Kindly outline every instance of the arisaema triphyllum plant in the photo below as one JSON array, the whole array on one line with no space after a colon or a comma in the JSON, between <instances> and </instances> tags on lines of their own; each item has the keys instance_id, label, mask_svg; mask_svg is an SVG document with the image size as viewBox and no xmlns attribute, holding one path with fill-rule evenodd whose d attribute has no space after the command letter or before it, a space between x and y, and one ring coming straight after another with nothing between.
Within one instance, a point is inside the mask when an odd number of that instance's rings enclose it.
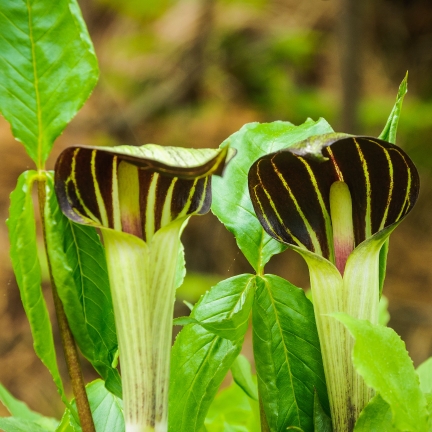
<instances>
[{"instance_id":1,"label":"arisaema triphyllum plant","mask_svg":"<svg viewBox=\"0 0 432 432\"><path fill-rule=\"evenodd\" d=\"M65 150L57 160L55 172L55 187L60 206L65 215L74 221L99 228L103 238L113 299L120 356L126 431L167 431L168 386L175 291L184 275L184 262L180 236L191 215L207 213L211 202L211 174L221 174L227 159L228 149L217 150L207 149L196 150L148 145L138 147L123 146L115 147L72 147Z\"/></svg>"},{"instance_id":2,"label":"arisaema triphyllum plant","mask_svg":"<svg viewBox=\"0 0 432 432\"><path fill-rule=\"evenodd\" d=\"M343 312L355 318L378 324L380 291L382 286L382 268L380 272L380 251L392 232L411 210L418 196L419 178L416 168L405 152L396 146L380 139L331 133L310 138L286 149L263 156L253 164L249 172L249 191L257 215L266 232L275 239L287 245L303 256L309 268L312 297L322 354L334 431L351 431L360 413L373 396L373 392L355 370L351 359L354 340L344 325L335 318L334 314Z\"/></svg>"}]
</instances>

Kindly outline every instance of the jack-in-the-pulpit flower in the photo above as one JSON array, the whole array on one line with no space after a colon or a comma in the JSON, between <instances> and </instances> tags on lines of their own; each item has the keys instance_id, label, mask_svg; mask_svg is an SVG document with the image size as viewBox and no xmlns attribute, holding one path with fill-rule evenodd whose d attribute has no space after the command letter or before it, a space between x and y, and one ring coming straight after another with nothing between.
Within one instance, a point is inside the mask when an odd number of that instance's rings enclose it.
<instances>
[{"instance_id":1,"label":"jack-in-the-pulpit flower","mask_svg":"<svg viewBox=\"0 0 432 432\"><path fill-rule=\"evenodd\" d=\"M208 149L196 150L160 146L148 144L140 147L121 146L117 147L72 147L65 150L58 158L55 169L55 184L58 200L64 214L75 222L92 225L101 229L106 254L119 344L126 432L162 431L167 431L167 413L169 370L175 290L178 284L178 261L181 250L180 234L192 214L204 214L209 210L211 202L211 174L222 174L227 157L227 149L216 150Z\"/></svg>"},{"instance_id":2,"label":"jack-in-the-pulpit flower","mask_svg":"<svg viewBox=\"0 0 432 432\"><path fill-rule=\"evenodd\" d=\"M345 312L354 317L377 323L380 292L380 252L389 235L414 206L419 190L419 178L416 168L405 152L396 146L376 138L352 136L332 133L311 138L287 149L264 156L254 163L249 172L249 189L254 208L262 225L268 234L291 247L303 256L309 267L311 288L330 402L334 432L352 431L359 414L372 396L372 392L353 368L351 358L353 339L342 324L330 315L339 312Z\"/></svg>"}]
</instances>

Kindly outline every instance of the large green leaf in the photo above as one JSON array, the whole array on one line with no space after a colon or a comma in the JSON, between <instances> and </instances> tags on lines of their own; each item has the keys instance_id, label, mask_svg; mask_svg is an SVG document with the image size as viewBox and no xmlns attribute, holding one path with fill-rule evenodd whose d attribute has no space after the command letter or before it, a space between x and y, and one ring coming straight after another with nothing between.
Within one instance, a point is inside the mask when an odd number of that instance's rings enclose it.
<instances>
[{"instance_id":1,"label":"large green leaf","mask_svg":"<svg viewBox=\"0 0 432 432\"><path fill-rule=\"evenodd\" d=\"M197 432L201 430L208 410L222 382L233 362L241 350L243 340L233 342L215 335L196 323L185 326L176 339L172 352L169 397L169 418L168 427L170 432Z\"/></svg>"},{"instance_id":2,"label":"large green leaf","mask_svg":"<svg viewBox=\"0 0 432 432\"><path fill-rule=\"evenodd\" d=\"M213 287L205 294L201 298L192 311L191 317L208 330L224 338L234 341L241 339L245 334L248 326L248 322L255 292L255 276L248 274L244 274L230 278L219 283Z\"/></svg>"},{"instance_id":3,"label":"large green leaf","mask_svg":"<svg viewBox=\"0 0 432 432\"><path fill-rule=\"evenodd\" d=\"M5 387L0 384L0 401L7 409L13 418L2 419L4 425L10 424L6 429L6 431L11 427L17 427L21 424L20 421L28 422L32 422L39 427L43 427L48 431L55 431L58 423L58 420L41 415L41 414L31 410L25 403L17 399L7 391Z\"/></svg>"},{"instance_id":4,"label":"large green leaf","mask_svg":"<svg viewBox=\"0 0 432 432\"><path fill-rule=\"evenodd\" d=\"M268 425L271 431L285 431L288 426L299 427L306 432L313 431L314 388L317 392L327 414L329 408L319 342L312 304L306 297L303 291L283 279L273 275L267 275L257 279L257 289L253 309L253 339L259 391L264 407Z\"/></svg>"},{"instance_id":5,"label":"large green leaf","mask_svg":"<svg viewBox=\"0 0 432 432\"><path fill-rule=\"evenodd\" d=\"M87 99L97 81L98 75L98 67L93 47L76 0L61 0L54 2L47 0L21 1L13 0L2 3L0 18L0 32L3 36L0 40L0 110L11 125L14 136L25 145L27 152L36 164L38 168L42 168L55 140Z\"/></svg>"},{"instance_id":6,"label":"large green leaf","mask_svg":"<svg viewBox=\"0 0 432 432\"><path fill-rule=\"evenodd\" d=\"M52 173L47 173L45 216L47 247L54 279L67 316L68 321L77 343L85 357L89 360L98 372L106 381L107 388L121 398L121 381L117 370L112 364L118 348L114 318L114 314L104 250L97 234L95 228L76 224L65 217L59 207L54 191L54 182Z\"/></svg>"},{"instance_id":7,"label":"large green leaf","mask_svg":"<svg viewBox=\"0 0 432 432\"><path fill-rule=\"evenodd\" d=\"M426 399L420 388L419 379L412 362L401 339L392 329L378 325L371 324L369 321L356 319L346 314L335 314L336 318L346 326L355 339L353 358L355 368L369 386L376 390L391 408L394 427L405 431L424 432L428 430L427 419Z\"/></svg>"},{"instance_id":8,"label":"large green leaf","mask_svg":"<svg viewBox=\"0 0 432 432\"><path fill-rule=\"evenodd\" d=\"M51 324L45 300L41 288L41 271L38 257L35 222L33 204L31 195L33 183L37 180L38 174L34 171L27 171L20 175L16 188L12 193L9 217L7 222L11 246L10 255L17 282L20 290L21 298L30 326L34 342L34 348L36 353L50 372L64 402L67 403L57 363Z\"/></svg>"},{"instance_id":9,"label":"large green leaf","mask_svg":"<svg viewBox=\"0 0 432 432\"><path fill-rule=\"evenodd\" d=\"M395 428L392 423L392 414L390 406L387 403L378 393L366 406L361 413L355 425L354 432L396 432L400 429Z\"/></svg>"},{"instance_id":10,"label":"large green leaf","mask_svg":"<svg viewBox=\"0 0 432 432\"><path fill-rule=\"evenodd\" d=\"M237 155L227 167L223 179L213 178L213 194L212 211L226 227L231 232L235 235L238 246L254 269L261 274L265 265L273 255L285 250L285 246L272 239L263 229L254 212L249 195L247 174L253 162L263 155L288 147L311 136L332 132L331 128L325 120L321 119L316 122L309 119L301 126L295 126L290 123L280 121L262 124L256 123L247 124L225 141L222 146L228 145L237 150Z\"/></svg>"},{"instance_id":11,"label":"large green leaf","mask_svg":"<svg viewBox=\"0 0 432 432\"><path fill-rule=\"evenodd\" d=\"M125 432L125 425L123 415L123 401L105 389L103 381L99 380L95 380L86 386L87 395L88 397L96 432ZM81 432L82 430L76 421L70 414L69 410L66 410L61 422L56 432ZM71 405L75 408L75 401L73 400Z\"/></svg>"},{"instance_id":12,"label":"large green leaf","mask_svg":"<svg viewBox=\"0 0 432 432\"><path fill-rule=\"evenodd\" d=\"M4 418L0 418L0 429L5 432L54 432L55 429L48 427L40 425L37 421L26 420L18 418L12 417L8 417Z\"/></svg>"},{"instance_id":13,"label":"large green leaf","mask_svg":"<svg viewBox=\"0 0 432 432\"><path fill-rule=\"evenodd\" d=\"M234 383L228 387L222 390L216 397L209 409L205 422L207 432L260 432L259 421L259 408L258 403L252 400Z\"/></svg>"}]
</instances>

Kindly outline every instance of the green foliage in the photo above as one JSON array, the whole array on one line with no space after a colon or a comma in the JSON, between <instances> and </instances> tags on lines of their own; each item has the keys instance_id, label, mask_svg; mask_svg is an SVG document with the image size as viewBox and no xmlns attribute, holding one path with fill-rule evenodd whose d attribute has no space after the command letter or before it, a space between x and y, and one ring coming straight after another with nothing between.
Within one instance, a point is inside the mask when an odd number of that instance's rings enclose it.
<instances>
[{"instance_id":1,"label":"green foliage","mask_svg":"<svg viewBox=\"0 0 432 432\"><path fill-rule=\"evenodd\" d=\"M319 342L312 305L305 295L303 291L283 279L273 275L267 275L262 278L257 278L257 290L253 310L253 337L259 392L266 411L267 421L272 431L283 431L289 426L296 426L306 431L313 431L314 388L325 406L325 411L329 412L327 396Z\"/></svg>"},{"instance_id":2,"label":"green foliage","mask_svg":"<svg viewBox=\"0 0 432 432\"><path fill-rule=\"evenodd\" d=\"M243 340L233 342L215 335L197 324L188 324L178 335L172 350L169 396L169 419L168 423L170 432L182 432L199 431L204 423L205 417L211 403L214 398L221 383L234 360L240 352Z\"/></svg>"},{"instance_id":3,"label":"green foliage","mask_svg":"<svg viewBox=\"0 0 432 432\"><path fill-rule=\"evenodd\" d=\"M41 428L46 431L55 431L58 423L58 421L52 418L42 416L42 415L32 410L24 403L18 400L12 395L0 384L0 400L10 413L12 417L4 418L0 418L0 427L4 429L7 432L20 429L26 431L32 430L37 431Z\"/></svg>"},{"instance_id":4,"label":"green foliage","mask_svg":"<svg viewBox=\"0 0 432 432\"><path fill-rule=\"evenodd\" d=\"M41 288L41 273L37 251L36 229L33 205L31 194L33 184L38 178L36 171L27 171L19 176L16 188L11 195L11 203L9 211L9 218L7 222L11 246L10 255L20 292L22 301L30 326L34 342L34 348L36 353L50 372L64 402L67 403L57 363L50 319Z\"/></svg>"},{"instance_id":5,"label":"green foliage","mask_svg":"<svg viewBox=\"0 0 432 432\"><path fill-rule=\"evenodd\" d=\"M192 318L205 328L216 335L232 341L238 340L244 337L248 326L248 322L254 297L255 280L254 276L247 274L243 274L220 282L204 295L197 304L193 311Z\"/></svg>"},{"instance_id":6,"label":"green foliage","mask_svg":"<svg viewBox=\"0 0 432 432\"><path fill-rule=\"evenodd\" d=\"M112 364L118 348L111 295L104 250L95 228L78 225L66 218L60 210L54 191L54 181L52 173L47 173L45 215L46 237L48 253L51 266L52 275L76 341L81 351L105 380L107 388L117 396L121 398L121 383L119 374Z\"/></svg>"},{"instance_id":7,"label":"green foliage","mask_svg":"<svg viewBox=\"0 0 432 432\"><path fill-rule=\"evenodd\" d=\"M98 69L95 53L76 0L61 0L54 3L47 0L37 0L30 2L9 1L2 5L2 13L0 17L0 28L3 36L0 41L0 63L1 67L0 82L0 110L11 125L14 136L23 143L28 153L39 169L43 168L54 142L88 97L97 81Z\"/></svg>"},{"instance_id":8,"label":"green foliage","mask_svg":"<svg viewBox=\"0 0 432 432\"><path fill-rule=\"evenodd\" d=\"M331 128L325 120L321 119L315 122L310 119L300 126L295 126L288 122L258 123L251 123L244 126L238 131L225 140L222 146L229 146L237 150L237 156L229 163L223 178L214 178L212 187L213 193L212 211L230 232L234 234L238 246L256 272L262 273L265 265L272 256L283 251L287 247L274 240L264 231L255 214L249 195L247 174L252 163L263 155L288 147L311 136L332 132Z\"/></svg>"},{"instance_id":9,"label":"green foliage","mask_svg":"<svg viewBox=\"0 0 432 432\"><path fill-rule=\"evenodd\" d=\"M362 411L355 425L354 432L395 432L399 430L392 425L392 413L389 405L378 393Z\"/></svg>"},{"instance_id":10,"label":"green foliage","mask_svg":"<svg viewBox=\"0 0 432 432\"><path fill-rule=\"evenodd\" d=\"M364 320L358 320L345 314L336 314L336 318L346 326L355 339L353 358L354 365L357 371L364 379L367 384L378 392L382 398L391 408L393 419L393 425L400 430L418 432L424 432L428 430L427 421L428 416L425 397L420 388L419 379L414 369L413 364L406 350L405 345L397 334L392 329L378 325L374 325Z\"/></svg>"},{"instance_id":11,"label":"green foliage","mask_svg":"<svg viewBox=\"0 0 432 432\"><path fill-rule=\"evenodd\" d=\"M234 381L251 399L258 401L258 395L257 386L253 379L251 370L251 366L247 358L240 354L235 360L231 366L231 370Z\"/></svg>"},{"instance_id":12,"label":"green foliage","mask_svg":"<svg viewBox=\"0 0 432 432\"><path fill-rule=\"evenodd\" d=\"M402 108L403 101L406 94L408 90L408 72L400 84L397 95L395 104L390 114L386 124L383 130L379 136L379 138L394 144L396 143L396 138L397 130Z\"/></svg>"},{"instance_id":13,"label":"green foliage","mask_svg":"<svg viewBox=\"0 0 432 432\"><path fill-rule=\"evenodd\" d=\"M123 416L123 403L119 398L106 390L103 380L95 380L87 385L86 389L95 426L97 432L106 432L111 431L120 432L124 432L125 426ZM56 432L81 432L81 428L71 415L67 409ZM75 409L75 401L72 401L72 405Z\"/></svg>"},{"instance_id":14,"label":"green foliage","mask_svg":"<svg viewBox=\"0 0 432 432\"><path fill-rule=\"evenodd\" d=\"M324 411L320 402L318 394L315 389L314 396L314 407L313 416L314 432L332 432L332 423L330 418Z\"/></svg>"},{"instance_id":15,"label":"green foliage","mask_svg":"<svg viewBox=\"0 0 432 432\"><path fill-rule=\"evenodd\" d=\"M259 407L257 402L249 398L242 390L239 386L234 383L224 389L218 394L210 407L205 421L205 425L207 432L260 432L259 421Z\"/></svg>"},{"instance_id":16,"label":"green foliage","mask_svg":"<svg viewBox=\"0 0 432 432\"><path fill-rule=\"evenodd\" d=\"M420 365L418 367L416 371L419 377L421 390L425 393L432 393L432 358L429 358L424 362Z\"/></svg>"}]
</instances>

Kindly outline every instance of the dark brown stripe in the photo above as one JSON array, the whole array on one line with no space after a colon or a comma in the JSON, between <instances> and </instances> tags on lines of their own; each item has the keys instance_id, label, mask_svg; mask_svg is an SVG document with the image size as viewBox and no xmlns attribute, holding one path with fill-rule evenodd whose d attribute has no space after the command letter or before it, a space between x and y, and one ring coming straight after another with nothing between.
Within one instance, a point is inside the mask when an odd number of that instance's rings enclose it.
<instances>
[{"instance_id":1,"label":"dark brown stripe","mask_svg":"<svg viewBox=\"0 0 432 432\"><path fill-rule=\"evenodd\" d=\"M75 166L76 168L75 177L79 194L85 205L92 213L96 217L102 222L99 208L97 202L91 169L91 163L92 151L87 149L79 149L79 150L75 157L76 161ZM72 158L69 163L72 165Z\"/></svg>"},{"instance_id":2,"label":"dark brown stripe","mask_svg":"<svg viewBox=\"0 0 432 432\"><path fill-rule=\"evenodd\" d=\"M155 214L155 232L161 228L161 222L163 209L164 205L167 195L168 190L174 178L160 175L157 182L156 193L156 199L154 212Z\"/></svg>"},{"instance_id":3,"label":"dark brown stripe","mask_svg":"<svg viewBox=\"0 0 432 432\"><path fill-rule=\"evenodd\" d=\"M195 181L193 180L178 179L174 187L172 198L171 209L172 219L174 220L178 215L184 208L188 201L189 195Z\"/></svg>"},{"instance_id":4,"label":"dark brown stripe","mask_svg":"<svg viewBox=\"0 0 432 432\"><path fill-rule=\"evenodd\" d=\"M110 154L96 151L95 163L95 167L96 179L98 183L100 192L105 205L106 210L108 219L108 223L110 228L114 228L113 211L112 183L113 180L112 175L114 154Z\"/></svg>"},{"instance_id":5,"label":"dark brown stripe","mask_svg":"<svg viewBox=\"0 0 432 432\"><path fill-rule=\"evenodd\" d=\"M145 171L140 169L138 170L139 182L139 203L141 218L143 236L144 242L146 239L145 230L146 216L147 198L149 189L153 176L152 172Z\"/></svg>"}]
</instances>

